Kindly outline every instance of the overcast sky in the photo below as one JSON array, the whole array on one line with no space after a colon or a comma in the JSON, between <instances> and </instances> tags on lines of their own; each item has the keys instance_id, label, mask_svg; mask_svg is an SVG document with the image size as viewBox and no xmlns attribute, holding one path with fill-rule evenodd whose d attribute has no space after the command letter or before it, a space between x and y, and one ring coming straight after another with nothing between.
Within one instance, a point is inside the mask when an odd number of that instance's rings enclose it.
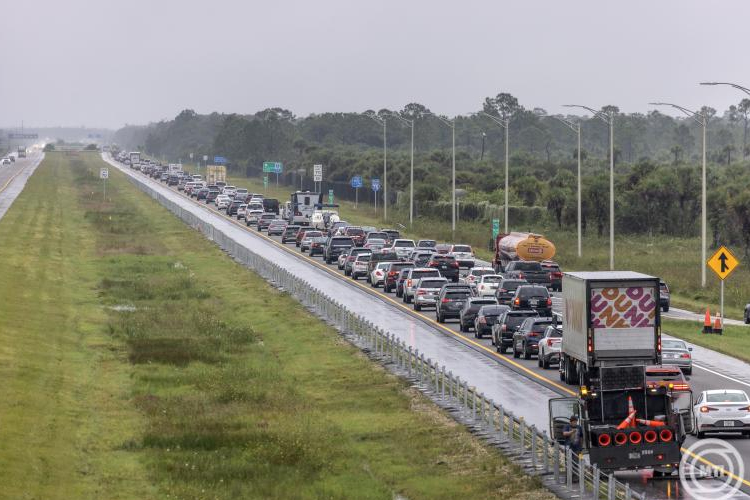
<instances>
[{"instance_id":1,"label":"overcast sky","mask_svg":"<svg viewBox=\"0 0 750 500\"><path fill-rule=\"evenodd\" d=\"M750 2L695 0L560 1L348 0L200 0L96 0L3 0L5 17L0 33L5 62L0 79L0 126L51 126L60 125L117 127L172 118L181 110L251 113L269 107L285 107L300 115L328 111L359 111L384 108L398 109L415 100L442 114L455 115L479 109L484 98L502 92L512 92L526 108L542 107L551 112L562 112L561 103L581 103L595 108L614 103L624 112L648 111L648 101L663 100L694 108L709 104L721 112L744 96L729 87L699 87L698 82L706 80L728 81L750 86L750 67L747 56Z\"/></svg>"}]
</instances>

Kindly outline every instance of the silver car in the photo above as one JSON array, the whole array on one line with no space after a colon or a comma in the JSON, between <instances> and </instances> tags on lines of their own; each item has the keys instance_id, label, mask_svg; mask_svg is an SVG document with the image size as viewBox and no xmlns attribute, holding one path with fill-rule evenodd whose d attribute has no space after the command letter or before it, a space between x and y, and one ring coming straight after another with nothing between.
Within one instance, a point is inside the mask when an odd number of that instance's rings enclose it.
<instances>
[{"instance_id":1,"label":"silver car","mask_svg":"<svg viewBox=\"0 0 750 500\"><path fill-rule=\"evenodd\" d=\"M667 365L678 366L686 376L692 374L692 358L691 354L692 348L687 345L684 341L677 339L662 339L662 365Z\"/></svg>"},{"instance_id":2,"label":"silver car","mask_svg":"<svg viewBox=\"0 0 750 500\"><path fill-rule=\"evenodd\" d=\"M413 300L416 290L416 286L419 280L423 278L438 278L442 277L438 269L430 268L413 268L408 270L403 286L403 301L408 304Z\"/></svg>"},{"instance_id":3,"label":"silver car","mask_svg":"<svg viewBox=\"0 0 750 500\"><path fill-rule=\"evenodd\" d=\"M419 311L424 307L434 307L440 290L444 284L448 283L448 279L441 277L420 278L416 284L413 301L413 307L415 311Z\"/></svg>"},{"instance_id":4,"label":"silver car","mask_svg":"<svg viewBox=\"0 0 750 500\"><path fill-rule=\"evenodd\" d=\"M562 329L561 325L551 325L546 328L544 333L538 344L538 365L545 369L549 368L551 364L555 364L559 363L560 357L562 338Z\"/></svg>"}]
</instances>

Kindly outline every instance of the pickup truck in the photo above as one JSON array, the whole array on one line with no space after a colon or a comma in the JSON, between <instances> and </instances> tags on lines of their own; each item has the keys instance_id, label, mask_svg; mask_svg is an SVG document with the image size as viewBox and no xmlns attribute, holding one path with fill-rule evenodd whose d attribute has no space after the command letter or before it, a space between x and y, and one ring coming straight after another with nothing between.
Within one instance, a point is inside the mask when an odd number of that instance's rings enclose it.
<instances>
[{"instance_id":1,"label":"pickup truck","mask_svg":"<svg viewBox=\"0 0 750 500\"><path fill-rule=\"evenodd\" d=\"M530 261L524 261L518 260L509 262L505 268L504 277L510 279L524 279L531 284L539 284L550 288L552 284L550 276L550 272L544 269L540 262Z\"/></svg>"}]
</instances>

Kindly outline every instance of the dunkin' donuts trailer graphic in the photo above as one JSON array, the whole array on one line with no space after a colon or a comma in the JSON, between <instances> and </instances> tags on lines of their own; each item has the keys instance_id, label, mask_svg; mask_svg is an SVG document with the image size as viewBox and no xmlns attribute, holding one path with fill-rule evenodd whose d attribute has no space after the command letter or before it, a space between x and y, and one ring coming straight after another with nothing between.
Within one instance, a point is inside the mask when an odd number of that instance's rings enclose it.
<instances>
[{"instance_id":1,"label":"dunkin' donuts trailer graphic","mask_svg":"<svg viewBox=\"0 0 750 500\"><path fill-rule=\"evenodd\" d=\"M652 328L655 324L657 302L655 298L655 290L651 287L637 287L592 289L590 306L591 314L591 324L594 329Z\"/></svg>"},{"instance_id":2,"label":"dunkin' donuts trailer graphic","mask_svg":"<svg viewBox=\"0 0 750 500\"><path fill-rule=\"evenodd\" d=\"M657 300L655 287L645 286L591 288L590 317L594 335L594 347L597 357L616 358L640 357L647 359L653 358L656 348L656 330Z\"/></svg>"}]
</instances>

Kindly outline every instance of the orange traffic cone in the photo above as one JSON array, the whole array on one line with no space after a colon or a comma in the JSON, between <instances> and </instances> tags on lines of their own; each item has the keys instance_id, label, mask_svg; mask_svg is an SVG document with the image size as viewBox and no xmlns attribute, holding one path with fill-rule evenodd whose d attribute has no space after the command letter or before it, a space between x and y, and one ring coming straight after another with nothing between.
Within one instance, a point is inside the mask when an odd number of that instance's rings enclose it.
<instances>
[{"instance_id":1,"label":"orange traffic cone","mask_svg":"<svg viewBox=\"0 0 750 500\"><path fill-rule=\"evenodd\" d=\"M665 422L660 421L656 420L652 420L636 419L637 423L651 427L661 427L666 426Z\"/></svg>"},{"instance_id":2,"label":"orange traffic cone","mask_svg":"<svg viewBox=\"0 0 750 500\"><path fill-rule=\"evenodd\" d=\"M628 396L628 414L635 412L635 410L631 396Z\"/></svg>"},{"instance_id":3,"label":"orange traffic cone","mask_svg":"<svg viewBox=\"0 0 750 500\"><path fill-rule=\"evenodd\" d=\"M715 320L713 329L713 333L721 335L723 327L722 323L722 319L720 317L718 311L715 317L715 318Z\"/></svg>"},{"instance_id":4,"label":"orange traffic cone","mask_svg":"<svg viewBox=\"0 0 750 500\"><path fill-rule=\"evenodd\" d=\"M705 315L703 331L702 333L707 334L713 333L712 332L711 320L709 308L707 308L706 311Z\"/></svg>"},{"instance_id":5,"label":"orange traffic cone","mask_svg":"<svg viewBox=\"0 0 750 500\"><path fill-rule=\"evenodd\" d=\"M636 412L632 411L627 418L620 423L616 428L617 430L621 430L626 428L631 427L635 420Z\"/></svg>"}]
</instances>

